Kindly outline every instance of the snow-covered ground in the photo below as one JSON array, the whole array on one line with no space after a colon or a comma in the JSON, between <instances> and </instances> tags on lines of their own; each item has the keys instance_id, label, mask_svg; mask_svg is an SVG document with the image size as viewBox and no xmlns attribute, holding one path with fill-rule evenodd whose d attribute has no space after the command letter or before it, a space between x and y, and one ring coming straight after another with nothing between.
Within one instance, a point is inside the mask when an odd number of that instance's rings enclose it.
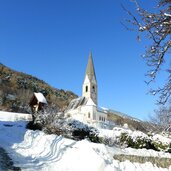
<instances>
[{"instance_id":1,"label":"snow-covered ground","mask_svg":"<svg viewBox=\"0 0 171 171\"><path fill-rule=\"evenodd\" d=\"M0 121L17 121L21 120L30 121L32 120L32 115L31 114L17 113L12 112L0 111Z\"/></svg>"},{"instance_id":2,"label":"snow-covered ground","mask_svg":"<svg viewBox=\"0 0 171 171\"><path fill-rule=\"evenodd\" d=\"M129 161L121 162L113 159L113 155L118 154L126 154L146 156L157 156L171 158L171 154L149 150L142 149L140 150L131 149L131 148L122 149L115 147L109 147L102 144L97 144L89 142L88 140L76 141L64 138L65 137L54 135L48 135L40 131L34 131L25 129L26 121L0 121L0 146L4 148L9 154L12 159L13 159L15 166L19 166L23 170L27 170L31 171L35 170L46 171L129 171L127 170L134 171L171 171L171 166L168 168L159 168L151 163L148 162L143 164L136 163L132 163ZM108 134L112 134L112 131L108 131ZM106 135L107 133L102 132Z\"/></svg>"}]
</instances>

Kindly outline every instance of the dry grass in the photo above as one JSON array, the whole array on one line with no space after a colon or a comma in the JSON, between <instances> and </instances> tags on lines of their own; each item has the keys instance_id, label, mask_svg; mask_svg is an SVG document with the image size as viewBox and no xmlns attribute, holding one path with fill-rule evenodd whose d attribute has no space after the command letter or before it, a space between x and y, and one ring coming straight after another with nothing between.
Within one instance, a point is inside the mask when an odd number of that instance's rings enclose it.
<instances>
[{"instance_id":1,"label":"dry grass","mask_svg":"<svg viewBox=\"0 0 171 171\"><path fill-rule=\"evenodd\" d=\"M130 117L131 118L127 117L121 116L117 114L113 113L108 113L108 120L111 121L116 122L114 123L120 126L122 126L126 123L127 123L129 128L133 130L138 130L146 133L150 131L153 131L155 129L152 124L153 123L150 123L142 121L135 120Z\"/></svg>"}]
</instances>

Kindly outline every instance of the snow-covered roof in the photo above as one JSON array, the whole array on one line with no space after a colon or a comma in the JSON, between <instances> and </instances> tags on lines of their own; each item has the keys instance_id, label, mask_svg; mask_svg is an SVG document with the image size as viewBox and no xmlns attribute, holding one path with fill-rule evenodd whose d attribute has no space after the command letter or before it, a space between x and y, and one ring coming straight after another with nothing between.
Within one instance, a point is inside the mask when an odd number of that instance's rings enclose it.
<instances>
[{"instance_id":1,"label":"snow-covered roof","mask_svg":"<svg viewBox=\"0 0 171 171\"><path fill-rule=\"evenodd\" d=\"M99 107L97 108L99 112L100 111L106 113L108 113L109 109L107 108L97 106Z\"/></svg>"},{"instance_id":2,"label":"snow-covered roof","mask_svg":"<svg viewBox=\"0 0 171 171\"><path fill-rule=\"evenodd\" d=\"M46 99L42 93L38 92L39 93L34 93L34 94L38 101L39 102L47 104L47 103Z\"/></svg>"},{"instance_id":3,"label":"snow-covered roof","mask_svg":"<svg viewBox=\"0 0 171 171\"><path fill-rule=\"evenodd\" d=\"M67 110L71 110L72 108L72 110L78 108L79 106L83 106L87 105L92 106L96 106L92 99L90 98L82 97L78 97L80 98L73 99L70 103L67 108Z\"/></svg>"},{"instance_id":4,"label":"snow-covered roof","mask_svg":"<svg viewBox=\"0 0 171 171\"><path fill-rule=\"evenodd\" d=\"M74 109L78 108L78 107L86 104L87 100L85 97L79 97L77 98L72 100L68 106L67 109L68 110Z\"/></svg>"}]
</instances>

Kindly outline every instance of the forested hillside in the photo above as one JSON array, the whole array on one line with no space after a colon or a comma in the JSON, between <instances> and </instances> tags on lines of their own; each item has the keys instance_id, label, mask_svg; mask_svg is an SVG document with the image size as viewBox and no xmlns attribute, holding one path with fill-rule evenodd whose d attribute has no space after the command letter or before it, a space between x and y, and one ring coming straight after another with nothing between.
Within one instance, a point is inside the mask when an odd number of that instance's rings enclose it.
<instances>
[{"instance_id":1,"label":"forested hillside","mask_svg":"<svg viewBox=\"0 0 171 171\"><path fill-rule=\"evenodd\" d=\"M11 69L0 63L0 110L10 111L17 112L23 112L28 113L30 112L29 107L29 102L34 92L39 92L43 93L47 100L49 105L53 105L57 107L61 110L64 110L65 108L72 99L78 97L73 92L69 91L65 91L61 89L54 88L49 85L42 80L39 79L30 75L20 72L15 71Z\"/></svg>"}]
</instances>

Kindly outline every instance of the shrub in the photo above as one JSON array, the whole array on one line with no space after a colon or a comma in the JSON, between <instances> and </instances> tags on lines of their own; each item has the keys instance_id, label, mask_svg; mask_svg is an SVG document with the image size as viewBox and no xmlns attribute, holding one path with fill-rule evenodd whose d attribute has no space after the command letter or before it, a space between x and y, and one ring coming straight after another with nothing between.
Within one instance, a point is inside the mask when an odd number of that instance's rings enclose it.
<instances>
[{"instance_id":1,"label":"shrub","mask_svg":"<svg viewBox=\"0 0 171 171\"><path fill-rule=\"evenodd\" d=\"M139 149L145 148L150 149L155 149L153 145L152 146L152 142L150 138L148 137L144 137L140 136L134 137L134 138L129 135L126 133L122 133L120 137L120 141L121 145L126 145L128 147Z\"/></svg>"},{"instance_id":2,"label":"shrub","mask_svg":"<svg viewBox=\"0 0 171 171\"><path fill-rule=\"evenodd\" d=\"M41 124L37 123L35 123L32 121L30 121L26 126L27 129L36 130L42 130L43 129Z\"/></svg>"},{"instance_id":3,"label":"shrub","mask_svg":"<svg viewBox=\"0 0 171 171\"><path fill-rule=\"evenodd\" d=\"M28 123L27 128L34 130L41 130L48 134L53 134L62 135L65 137L70 138L76 140L81 140L85 138L86 138L93 142L99 142L98 131L93 127L91 127L83 123L73 119L69 117L65 117L63 113L58 111L52 107L47 107L42 111L34 114L34 119L33 121Z\"/></svg>"},{"instance_id":4,"label":"shrub","mask_svg":"<svg viewBox=\"0 0 171 171\"><path fill-rule=\"evenodd\" d=\"M126 133L122 133L120 137L119 141L121 145L126 145L126 147L129 147L139 149L144 148L148 149L152 149L156 151L164 151L171 152L171 143L169 144L161 143L163 142L153 140L151 136L146 137L140 136L136 137L132 137Z\"/></svg>"},{"instance_id":5,"label":"shrub","mask_svg":"<svg viewBox=\"0 0 171 171\"><path fill-rule=\"evenodd\" d=\"M167 151L169 148L169 144L165 144L161 142L159 142L153 141L152 143L157 150L160 151Z\"/></svg>"}]
</instances>

